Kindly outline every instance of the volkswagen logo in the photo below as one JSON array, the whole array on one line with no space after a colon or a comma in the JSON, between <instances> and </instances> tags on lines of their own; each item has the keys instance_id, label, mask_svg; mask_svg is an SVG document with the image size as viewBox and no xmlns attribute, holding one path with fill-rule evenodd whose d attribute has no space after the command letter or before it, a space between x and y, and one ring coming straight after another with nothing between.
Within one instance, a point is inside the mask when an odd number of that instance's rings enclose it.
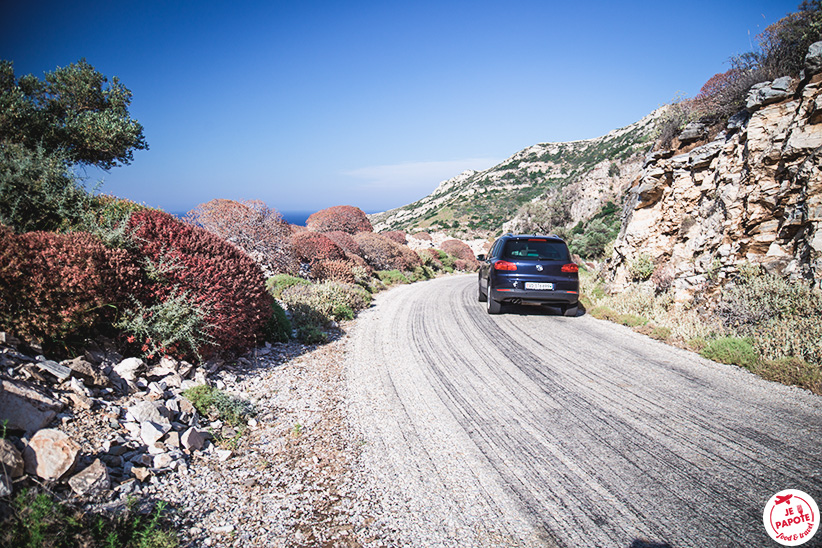
<instances>
[{"instance_id":1,"label":"volkswagen logo","mask_svg":"<svg viewBox=\"0 0 822 548\"><path fill-rule=\"evenodd\" d=\"M536 270L541 272L542 270L543 272L543 266L541 265L536 265Z\"/></svg>"}]
</instances>

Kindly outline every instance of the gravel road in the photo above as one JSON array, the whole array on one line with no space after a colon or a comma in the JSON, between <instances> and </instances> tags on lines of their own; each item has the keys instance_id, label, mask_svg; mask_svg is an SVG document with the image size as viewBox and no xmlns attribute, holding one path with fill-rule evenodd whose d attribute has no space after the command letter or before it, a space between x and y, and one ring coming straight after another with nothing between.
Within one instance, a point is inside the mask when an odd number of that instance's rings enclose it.
<instances>
[{"instance_id":1,"label":"gravel road","mask_svg":"<svg viewBox=\"0 0 822 548\"><path fill-rule=\"evenodd\" d=\"M380 521L397 531L402 546L588 546L645 548L724 546L777 546L766 534L762 522L763 506L774 493L789 488L804 490L822 504L822 398L802 390L766 382L736 367L713 363L694 354L656 342L629 329L586 316L567 318L524 306L500 316L488 316L476 298L476 276L458 276L404 286L377 296L374 307L361 314L351 334L345 360L348 389L348 419L363 439L361 461L375 490L382 493ZM807 546L822 544L822 532Z\"/></svg>"}]
</instances>

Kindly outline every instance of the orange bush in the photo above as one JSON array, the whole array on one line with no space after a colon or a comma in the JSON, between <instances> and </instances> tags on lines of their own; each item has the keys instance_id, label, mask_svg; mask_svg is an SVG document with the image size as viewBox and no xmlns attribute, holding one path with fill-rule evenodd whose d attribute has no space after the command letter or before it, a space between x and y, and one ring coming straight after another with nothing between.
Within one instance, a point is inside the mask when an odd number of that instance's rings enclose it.
<instances>
[{"instance_id":1,"label":"orange bush","mask_svg":"<svg viewBox=\"0 0 822 548\"><path fill-rule=\"evenodd\" d=\"M406 245L408 241L406 233L401 231L389 231L381 233L381 234L389 238L394 241L403 245Z\"/></svg>"},{"instance_id":2,"label":"orange bush","mask_svg":"<svg viewBox=\"0 0 822 548\"><path fill-rule=\"evenodd\" d=\"M307 231L297 233L292 235L290 240L297 256L302 263L310 263L319 260L336 260L345 259L345 253L332 239L321 233Z\"/></svg>"}]
</instances>

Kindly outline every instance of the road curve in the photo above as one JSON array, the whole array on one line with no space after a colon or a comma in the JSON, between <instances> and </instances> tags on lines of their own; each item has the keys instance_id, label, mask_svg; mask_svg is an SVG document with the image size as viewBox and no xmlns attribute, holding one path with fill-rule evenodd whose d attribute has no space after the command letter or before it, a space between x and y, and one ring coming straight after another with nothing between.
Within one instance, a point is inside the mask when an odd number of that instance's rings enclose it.
<instances>
[{"instance_id":1,"label":"road curve","mask_svg":"<svg viewBox=\"0 0 822 548\"><path fill-rule=\"evenodd\" d=\"M586 316L568 318L523 307L502 316L489 316L477 301L475 276L456 276L405 286L378 295L372 308L362 313L353 330L346 360L350 419L363 440L363 464L383 502L384 515L377 517L396 529L403 546L531 546L657 548L668 547L775 546L761 524L764 505L773 494L787 488L801 489L822 503L822 398L802 390L764 381L739 368L707 361L692 353L664 345L625 328ZM807 546L820 543L821 531Z\"/></svg>"}]
</instances>

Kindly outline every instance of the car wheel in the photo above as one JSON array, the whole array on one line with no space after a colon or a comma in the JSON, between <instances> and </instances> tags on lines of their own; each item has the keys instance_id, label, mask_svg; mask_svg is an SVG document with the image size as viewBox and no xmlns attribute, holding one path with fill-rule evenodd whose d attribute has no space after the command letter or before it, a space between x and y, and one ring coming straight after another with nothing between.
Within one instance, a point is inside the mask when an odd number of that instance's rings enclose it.
<instances>
[{"instance_id":1,"label":"car wheel","mask_svg":"<svg viewBox=\"0 0 822 548\"><path fill-rule=\"evenodd\" d=\"M576 304L572 306L563 307L563 315L567 317L576 317L578 313L578 304Z\"/></svg>"},{"instance_id":2,"label":"car wheel","mask_svg":"<svg viewBox=\"0 0 822 548\"><path fill-rule=\"evenodd\" d=\"M482 292L481 286L478 282L478 301L481 302L486 302L488 297L487 295Z\"/></svg>"},{"instance_id":3,"label":"car wheel","mask_svg":"<svg viewBox=\"0 0 822 548\"><path fill-rule=\"evenodd\" d=\"M489 282L488 291L486 296L487 302L487 314L498 314L501 312L502 304L498 301L494 300L491 296L491 287Z\"/></svg>"}]
</instances>

